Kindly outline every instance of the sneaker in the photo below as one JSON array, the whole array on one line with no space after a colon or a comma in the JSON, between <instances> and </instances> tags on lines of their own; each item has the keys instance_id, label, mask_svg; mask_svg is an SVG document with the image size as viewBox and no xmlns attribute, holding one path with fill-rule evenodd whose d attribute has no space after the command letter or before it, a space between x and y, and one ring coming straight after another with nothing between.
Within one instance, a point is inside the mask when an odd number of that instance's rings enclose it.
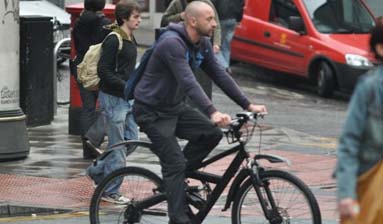
<instances>
[{"instance_id":1,"label":"sneaker","mask_svg":"<svg viewBox=\"0 0 383 224\"><path fill-rule=\"evenodd\" d=\"M113 193L111 194L105 195L100 198L104 201L116 204L126 204L130 202L130 199L127 198L117 193Z\"/></svg>"},{"instance_id":2,"label":"sneaker","mask_svg":"<svg viewBox=\"0 0 383 224\"><path fill-rule=\"evenodd\" d=\"M97 183L96 182L92 177L89 172L89 167L87 170L86 168L85 175L87 178L92 184L93 188L97 188Z\"/></svg>"}]
</instances>

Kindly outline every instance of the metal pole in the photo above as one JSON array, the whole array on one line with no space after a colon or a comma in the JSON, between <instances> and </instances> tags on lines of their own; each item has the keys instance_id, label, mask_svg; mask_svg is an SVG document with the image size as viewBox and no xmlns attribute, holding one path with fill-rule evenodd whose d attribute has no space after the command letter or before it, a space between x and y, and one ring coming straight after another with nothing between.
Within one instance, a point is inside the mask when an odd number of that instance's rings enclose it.
<instances>
[{"instance_id":1,"label":"metal pole","mask_svg":"<svg viewBox=\"0 0 383 224\"><path fill-rule=\"evenodd\" d=\"M58 114L57 113L57 75L57 57L59 49L64 43L69 42L70 44L71 39L69 38L65 38L56 43L56 44L54 48L53 59L53 95L54 93L53 100L53 107L54 115Z\"/></svg>"}]
</instances>

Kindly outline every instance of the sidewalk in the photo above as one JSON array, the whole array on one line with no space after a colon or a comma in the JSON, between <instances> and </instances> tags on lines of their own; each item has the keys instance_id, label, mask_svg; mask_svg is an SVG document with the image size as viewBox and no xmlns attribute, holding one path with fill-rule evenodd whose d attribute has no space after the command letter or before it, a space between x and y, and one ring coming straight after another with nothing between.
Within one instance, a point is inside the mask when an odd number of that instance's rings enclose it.
<instances>
[{"instance_id":1,"label":"sidewalk","mask_svg":"<svg viewBox=\"0 0 383 224\"><path fill-rule=\"evenodd\" d=\"M79 136L72 136L67 134L67 124L68 110L67 106L60 106L55 121L50 125L28 129L31 147L31 154L24 160L0 163L0 184L1 188L0 195L0 204L25 205L63 209L70 209L76 211L88 211L89 202L94 189L89 181L84 175L84 170L90 162L82 159L82 150ZM293 165L289 167L283 164L264 164L276 168L287 169L301 178L311 187L319 202L324 220L334 221L336 217L335 208L334 181L330 177L335 161L335 157L325 149L321 149L308 153L303 154L294 142L294 135L286 136L287 131L270 129L263 134L266 149L262 149L262 153L275 154L290 159ZM160 169L154 155L134 153L129 158L128 165L140 165L145 164L158 173ZM226 159L205 170L221 174L226 168L231 158ZM220 209L224 201L221 199L212 214L221 215ZM315 143L316 139L310 139L308 135L306 140ZM267 145L271 138L274 144ZM231 212L223 213L229 216ZM252 143L256 149L256 143Z\"/></svg>"}]
</instances>

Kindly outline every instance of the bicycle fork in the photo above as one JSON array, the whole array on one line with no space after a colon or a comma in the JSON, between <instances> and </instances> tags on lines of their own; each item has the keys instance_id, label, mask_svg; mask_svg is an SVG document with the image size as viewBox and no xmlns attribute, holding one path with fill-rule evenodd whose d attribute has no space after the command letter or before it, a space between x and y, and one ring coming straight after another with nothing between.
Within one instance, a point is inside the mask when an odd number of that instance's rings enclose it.
<instances>
[{"instance_id":1,"label":"bicycle fork","mask_svg":"<svg viewBox=\"0 0 383 224\"><path fill-rule=\"evenodd\" d=\"M269 220L269 223L274 224L280 224L283 222L283 218L280 216L277 205L276 204L270 189L269 187L269 183L267 180L265 181L260 178L260 174L263 170L263 169L259 167L258 163L254 160L253 159L248 162L247 167L249 170L250 177L252 182L252 186L253 186L259 200L259 202L262 208L262 210L267 220ZM265 198L262 189L263 189L266 194L267 198Z\"/></svg>"}]
</instances>

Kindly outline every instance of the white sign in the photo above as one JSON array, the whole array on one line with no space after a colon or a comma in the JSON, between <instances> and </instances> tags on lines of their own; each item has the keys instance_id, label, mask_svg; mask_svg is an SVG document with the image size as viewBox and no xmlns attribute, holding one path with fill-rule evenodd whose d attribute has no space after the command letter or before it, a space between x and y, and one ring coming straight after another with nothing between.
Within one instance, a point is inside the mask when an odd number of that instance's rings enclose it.
<instances>
[{"instance_id":1,"label":"white sign","mask_svg":"<svg viewBox=\"0 0 383 224\"><path fill-rule=\"evenodd\" d=\"M0 111L19 109L19 39L19 0L0 0L0 70Z\"/></svg>"}]
</instances>

